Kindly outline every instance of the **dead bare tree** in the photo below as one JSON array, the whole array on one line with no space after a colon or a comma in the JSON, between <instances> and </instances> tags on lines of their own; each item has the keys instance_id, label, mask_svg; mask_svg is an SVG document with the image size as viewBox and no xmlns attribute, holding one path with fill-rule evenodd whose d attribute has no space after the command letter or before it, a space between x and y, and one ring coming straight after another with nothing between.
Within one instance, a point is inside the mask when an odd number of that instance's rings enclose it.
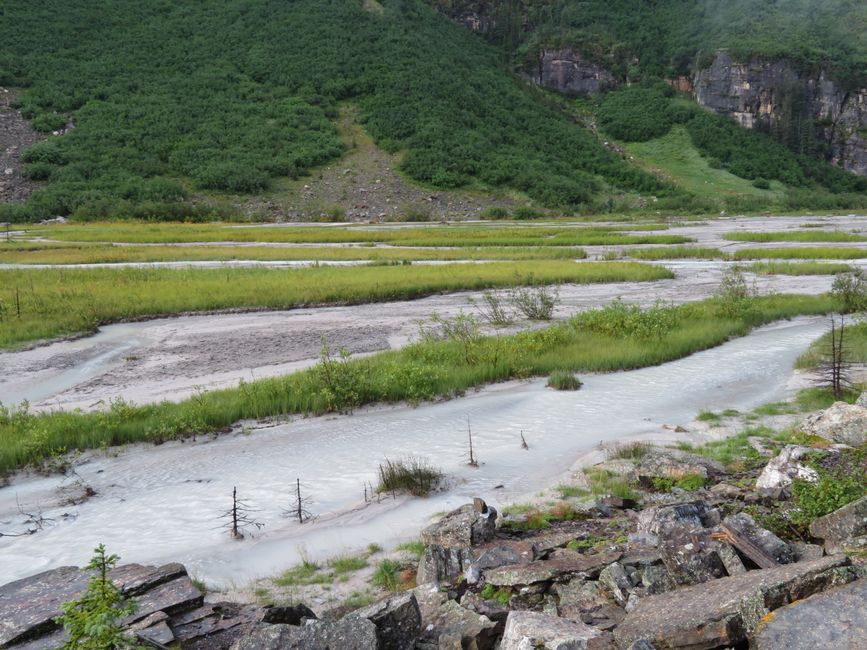
<instances>
[{"instance_id":1,"label":"dead bare tree","mask_svg":"<svg viewBox=\"0 0 867 650\"><path fill-rule=\"evenodd\" d=\"M471 428L469 415L467 415L468 437L468 465L475 468L479 466L477 457L474 454Z\"/></svg>"},{"instance_id":2,"label":"dead bare tree","mask_svg":"<svg viewBox=\"0 0 867 650\"><path fill-rule=\"evenodd\" d=\"M309 497L302 494L302 487L300 483L300 478L297 478L292 503L290 507L282 513L285 517L297 518L300 524L312 519L313 515L306 507L311 501Z\"/></svg>"},{"instance_id":3,"label":"dead bare tree","mask_svg":"<svg viewBox=\"0 0 867 650\"><path fill-rule=\"evenodd\" d=\"M831 316L831 325L829 346L824 352L819 365L819 375L817 382L822 386L829 388L836 399L841 399L847 390L851 389L852 385L849 375L850 365L848 359L848 351L844 344L845 317L841 315L838 322L835 316Z\"/></svg>"},{"instance_id":4,"label":"dead bare tree","mask_svg":"<svg viewBox=\"0 0 867 650\"><path fill-rule=\"evenodd\" d=\"M252 528L261 529L265 524L254 519L252 515L256 510L252 508L245 502L241 500L237 497L237 488L233 486L232 501L232 507L219 517L228 521L220 527L228 531L234 539L243 540L245 531Z\"/></svg>"},{"instance_id":5,"label":"dead bare tree","mask_svg":"<svg viewBox=\"0 0 867 650\"><path fill-rule=\"evenodd\" d=\"M521 443L521 445L522 449L526 450L530 449L526 441L522 430L520 433Z\"/></svg>"}]
</instances>

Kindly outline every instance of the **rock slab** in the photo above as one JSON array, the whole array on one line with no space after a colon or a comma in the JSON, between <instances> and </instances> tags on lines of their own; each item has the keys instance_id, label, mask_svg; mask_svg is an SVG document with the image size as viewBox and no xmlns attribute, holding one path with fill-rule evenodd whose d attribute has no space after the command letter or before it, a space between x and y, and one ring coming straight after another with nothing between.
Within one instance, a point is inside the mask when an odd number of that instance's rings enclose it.
<instances>
[{"instance_id":1,"label":"rock slab","mask_svg":"<svg viewBox=\"0 0 867 650\"><path fill-rule=\"evenodd\" d=\"M600 630L576 621L569 620L550 615L528 611L511 611L507 619L505 629L499 650L526 650L530 649L549 650L585 650L590 640L598 637L602 634Z\"/></svg>"},{"instance_id":2,"label":"rock slab","mask_svg":"<svg viewBox=\"0 0 867 650\"><path fill-rule=\"evenodd\" d=\"M787 604L830 588L851 582L859 577L846 556L832 556L812 561L783 565L777 568L750 572L683 588L643 599L615 631L615 639L623 648L641 639L651 642L657 650L681 648L699 650L738 645L743 642L765 615Z\"/></svg>"},{"instance_id":3,"label":"rock slab","mask_svg":"<svg viewBox=\"0 0 867 650\"><path fill-rule=\"evenodd\" d=\"M839 650L852 650L867 648L867 577L844 586L837 587L791 604L776 610L768 620L760 624L751 641L751 647L755 650L776 650L783 648L790 650L814 650L818 648L833 648Z\"/></svg>"}]
</instances>

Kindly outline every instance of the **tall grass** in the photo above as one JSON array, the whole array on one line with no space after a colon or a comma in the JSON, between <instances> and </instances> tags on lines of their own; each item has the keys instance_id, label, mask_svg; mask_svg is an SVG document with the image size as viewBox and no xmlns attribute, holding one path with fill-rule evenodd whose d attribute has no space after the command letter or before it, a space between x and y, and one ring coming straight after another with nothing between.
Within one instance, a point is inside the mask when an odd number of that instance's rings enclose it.
<instances>
[{"instance_id":1,"label":"tall grass","mask_svg":"<svg viewBox=\"0 0 867 650\"><path fill-rule=\"evenodd\" d=\"M583 283L654 280L673 277L669 270L636 263L575 263L567 261L541 261L532 263L457 264L419 267L409 266L381 267L278 269L256 268L198 269L131 268L113 269L46 269L0 270L0 348L51 337L91 331L99 325L117 321L182 313L227 309L284 309L307 305L361 303L412 299L443 291L478 290L509 286L568 282Z\"/></svg>"},{"instance_id":2,"label":"tall grass","mask_svg":"<svg viewBox=\"0 0 867 650\"><path fill-rule=\"evenodd\" d=\"M729 255L718 249L705 247L675 246L669 247L662 247L638 249L630 250L625 253L633 259L649 260L676 259L729 259Z\"/></svg>"},{"instance_id":3,"label":"tall grass","mask_svg":"<svg viewBox=\"0 0 867 650\"><path fill-rule=\"evenodd\" d=\"M844 351L844 361L848 363L867 363L867 323L861 322L853 324L847 324L844 329L843 337ZM830 331L812 343L808 350L798 357L795 366L800 369L815 369L828 359L831 350Z\"/></svg>"},{"instance_id":4,"label":"tall grass","mask_svg":"<svg viewBox=\"0 0 867 650\"><path fill-rule=\"evenodd\" d=\"M59 226L31 231L54 240L83 242L170 243L215 242L272 242L312 244L321 243L379 243L410 246L543 246L653 244L680 244L690 242L690 238L677 235L655 234L628 234L621 232L625 228L570 226L513 226L471 225L408 227L341 227L306 226L298 227L248 226L228 226L220 224L181 224L109 223Z\"/></svg>"},{"instance_id":5,"label":"tall grass","mask_svg":"<svg viewBox=\"0 0 867 650\"><path fill-rule=\"evenodd\" d=\"M613 371L661 364L722 343L731 337L744 335L754 326L800 314L827 313L837 307L828 296L778 295L751 299L736 316L716 299L675 307L655 308L662 325L649 336L637 336L629 328L600 326L607 318L620 319L622 310L602 309L547 328L508 336L478 338L469 357L462 341L426 340L403 348L336 364L328 359L309 369L279 377L241 384L236 388L208 392L180 402L137 406L116 400L105 411L85 413L61 411L32 415L23 410L0 410L0 472L43 461L59 452L144 441L158 442L222 429L244 419L256 419L285 414L317 414L346 410L364 404L420 401L460 395L470 389L503 380L551 374L556 371Z\"/></svg>"},{"instance_id":6,"label":"tall grass","mask_svg":"<svg viewBox=\"0 0 867 650\"><path fill-rule=\"evenodd\" d=\"M849 247L798 247L796 248L761 248L740 250L733 255L736 260L771 259L852 259L867 258L867 248L862 249Z\"/></svg>"},{"instance_id":7,"label":"tall grass","mask_svg":"<svg viewBox=\"0 0 867 650\"><path fill-rule=\"evenodd\" d=\"M203 261L259 260L264 261L393 261L512 260L547 259L583 259L587 255L582 249L570 247L492 247L432 248L345 246L299 246L165 245L145 245L67 244L59 246L55 243L41 244L29 243L8 245L0 241L0 263L15 264L91 264Z\"/></svg>"},{"instance_id":8,"label":"tall grass","mask_svg":"<svg viewBox=\"0 0 867 650\"><path fill-rule=\"evenodd\" d=\"M730 232L725 234L724 238L730 241L753 242L861 242L867 241L867 237L856 233L839 231L814 230L804 230L767 232Z\"/></svg>"},{"instance_id":9,"label":"tall grass","mask_svg":"<svg viewBox=\"0 0 867 650\"><path fill-rule=\"evenodd\" d=\"M767 275L831 275L853 271L853 267L847 264L833 263L811 262L792 263L790 262L759 262L749 266L745 269L756 274Z\"/></svg>"}]
</instances>

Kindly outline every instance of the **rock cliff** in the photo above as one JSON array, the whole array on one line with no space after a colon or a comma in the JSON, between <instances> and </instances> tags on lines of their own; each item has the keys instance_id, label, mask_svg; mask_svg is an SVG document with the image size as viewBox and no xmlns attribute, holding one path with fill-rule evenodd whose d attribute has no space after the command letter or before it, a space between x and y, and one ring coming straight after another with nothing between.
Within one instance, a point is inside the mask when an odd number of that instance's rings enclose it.
<instances>
[{"instance_id":1,"label":"rock cliff","mask_svg":"<svg viewBox=\"0 0 867 650\"><path fill-rule=\"evenodd\" d=\"M842 87L821 70L801 70L790 61L753 58L743 62L736 61L727 50L720 50L710 66L697 72L693 80L695 97L699 104L720 114L730 116L747 128L761 127L776 131L784 138L808 134L827 146L827 154L832 162L856 174L867 175L867 88L848 90Z\"/></svg>"},{"instance_id":2,"label":"rock cliff","mask_svg":"<svg viewBox=\"0 0 867 650\"><path fill-rule=\"evenodd\" d=\"M582 56L576 49L568 48L544 49L539 52L537 66L526 76L532 81L538 85L570 95L591 95L615 86L616 81L613 75L607 70Z\"/></svg>"}]
</instances>

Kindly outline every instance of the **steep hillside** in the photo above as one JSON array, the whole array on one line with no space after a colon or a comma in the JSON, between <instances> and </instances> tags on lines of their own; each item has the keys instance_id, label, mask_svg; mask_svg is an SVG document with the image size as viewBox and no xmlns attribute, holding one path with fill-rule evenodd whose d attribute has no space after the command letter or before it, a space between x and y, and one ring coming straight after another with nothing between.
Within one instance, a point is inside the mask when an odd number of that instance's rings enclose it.
<instances>
[{"instance_id":1,"label":"steep hillside","mask_svg":"<svg viewBox=\"0 0 867 650\"><path fill-rule=\"evenodd\" d=\"M277 176L296 177L344 153L333 123L339 100L351 99L358 105L367 130L386 151L405 150L401 168L410 178L442 189L470 185L513 188L546 205L588 205L599 192L665 193L659 182L605 149L589 131L578 127L560 108L524 87L501 67L500 52L434 12L421 0L388 0L382 3L357 0L227 0L134 2L130 0L85 0L75 3L10 0L0 7L0 84L25 86L20 108L37 129L51 131L73 120L75 129L28 150L26 174L48 182L15 217L32 218L55 214L132 211L130 206L178 201L190 190L260 192Z\"/></svg>"}]
</instances>

